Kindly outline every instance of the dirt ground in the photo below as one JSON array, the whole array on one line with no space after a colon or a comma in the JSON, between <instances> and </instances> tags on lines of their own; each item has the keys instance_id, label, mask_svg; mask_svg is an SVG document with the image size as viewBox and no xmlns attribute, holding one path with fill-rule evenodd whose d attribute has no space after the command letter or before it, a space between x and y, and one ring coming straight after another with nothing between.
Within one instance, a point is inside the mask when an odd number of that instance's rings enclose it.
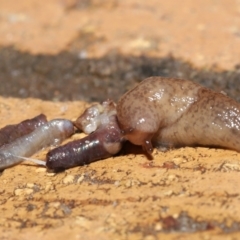
<instances>
[{"instance_id":1,"label":"dirt ground","mask_svg":"<svg viewBox=\"0 0 240 240\"><path fill-rule=\"evenodd\" d=\"M240 0L207 0L197 1L151 0L145 1L127 0L50 0L45 2L37 0L7 1L0 0L0 127L27 119L43 113L50 119L59 118L76 119L91 102L113 98L116 102L122 94L145 78L154 75L177 77L191 79L217 91L223 91L240 102ZM1 186L0 193L0 239L129 239L153 240L158 239L240 239L240 192L239 188L240 154L234 151L210 148L183 148L162 152L155 149L153 155L155 160L149 161L140 148L127 146L118 156L55 174L47 172L45 168L26 162L3 171L0 175ZM49 148L32 156L43 160ZM76 134L69 140L81 138L83 134Z\"/></svg>"}]
</instances>

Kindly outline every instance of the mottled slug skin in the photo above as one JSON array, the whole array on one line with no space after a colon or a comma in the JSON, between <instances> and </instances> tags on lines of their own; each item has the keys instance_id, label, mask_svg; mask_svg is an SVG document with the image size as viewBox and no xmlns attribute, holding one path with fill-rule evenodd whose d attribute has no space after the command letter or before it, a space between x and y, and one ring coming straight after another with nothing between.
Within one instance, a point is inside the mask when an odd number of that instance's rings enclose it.
<instances>
[{"instance_id":1,"label":"mottled slug skin","mask_svg":"<svg viewBox=\"0 0 240 240\"><path fill-rule=\"evenodd\" d=\"M232 149L240 151L240 104L223 94L215 92L199 85L191 81L172 78L154 77L146 79L134 88L121 97L117 105L117 112L118 122L124 136L124 138L137 145L142 145L145 150L151 153L152 149L152 143L156 146L172 147L191 146L214 146Z\"/></svg>"}]
</instances>

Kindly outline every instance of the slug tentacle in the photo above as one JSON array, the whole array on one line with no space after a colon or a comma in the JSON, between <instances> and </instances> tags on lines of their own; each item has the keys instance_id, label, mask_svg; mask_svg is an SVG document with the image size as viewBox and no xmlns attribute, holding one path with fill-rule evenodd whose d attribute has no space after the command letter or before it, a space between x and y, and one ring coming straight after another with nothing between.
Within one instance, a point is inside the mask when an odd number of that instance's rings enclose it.
<instances>
[{"instance_id":1,"label":"slug tentacle","mask_svg":"<svg viewBox=\"0 0 240 240\"><path fill-rule=\"evenodd\" d=\"M0 169L4 169L11 166L15 165L23 161L23 157L29 157L43 148L60 142L68 137L74 133L74 128L72 122L68 120L57 119L48 122L38 128L31 133L17 139L13 142L5 145L0 148Z\"/></svg>"}]
</instances>

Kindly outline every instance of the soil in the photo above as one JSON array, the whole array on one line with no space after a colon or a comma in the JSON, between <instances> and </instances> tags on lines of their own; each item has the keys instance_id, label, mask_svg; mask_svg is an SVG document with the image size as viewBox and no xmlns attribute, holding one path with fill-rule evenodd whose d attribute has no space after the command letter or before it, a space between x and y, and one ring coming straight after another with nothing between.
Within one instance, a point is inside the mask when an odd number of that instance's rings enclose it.
<instances>
[{"instance_id":1,"label":"soil","mask_svg":"<svg viewBox=\"0 0 240 240\"><path fill-rule=\"evenodd\" d=\"M146 2L134 0L50 0L45 3L35 0L18 0L0 1L0 127L16 123L44 112L49 119L59 118L76 119L90 103L110 98L117 101L122 94L147 77L155 75L190 79L216 91L223 91L235 100L240 102L240 2L231 0L213 1L206 0L196 1L185 0L178 4L176 1L150 0ZM116 156L84 166L71 169L56 174L47 172L45 168L26 162L5 170L0 175L1 184L0 195L0 239L146 239L240 239L240 193L239 188L240 154L234 151L212 148L192 148L188 147L162 152L155 149L153 154L154 159L149 161L143 151L137 147L126 145L122 152ZM39 159L45 159L47 148L31 157ZM83 137L83 134L75 134L68 141Z\"/></svg>"}]
</instances>

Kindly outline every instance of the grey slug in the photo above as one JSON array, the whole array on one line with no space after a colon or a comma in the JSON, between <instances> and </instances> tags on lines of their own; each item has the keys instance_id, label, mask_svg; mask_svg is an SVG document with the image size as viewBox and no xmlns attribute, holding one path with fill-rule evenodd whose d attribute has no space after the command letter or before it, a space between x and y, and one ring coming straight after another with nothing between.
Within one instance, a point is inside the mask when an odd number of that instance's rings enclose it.
<instances>
[{"instance_id":1,"label":"grey slug","mask_svg":"<svg viewBox=\"0 0 240 240\"><path fill-rule=\"evenodd\" d=\"M172 78L155 77L151 77L146 79L134 88L122 96L117 105L117 113L118 123L124 138L136 145L141 145L150 155L154 146L161 146L169 148L173 147L192 146L212 146L236 150L240 153L240 104L222 93L215 92L191 81Z\"/></svg>"},{"instance_id":2,"label":"grey slug","mask_svg":"<svg viewBox=\"0 0 240 240\"><path fill-rule=\"evenodd\" d=\"M12 142L8 144L4 145L0 148L0 170L10 167L19 163L25 160L29 160L42 165L46 165L45 161L38 160L26 158L29 157L43 148L60 142L70 136L74 133L74 127L71 121L62 119L55 119L44 124L36 129L32 132L19 138Z\"/></svg>"},{"instance_id":3,"label":"grey slug","mask_svg":"<svg viewBox=\"0 0 240 240\"><path fill-rule=\"evenodd\" d=\"M33 118L25 120L17 124L13 125L8 125L0 129L0 146L12 142L18 138L30 133L31 132L37 128L48 122L47 121L46 116L43 114L41 114Z\"/></svg>"}]
</instances>

